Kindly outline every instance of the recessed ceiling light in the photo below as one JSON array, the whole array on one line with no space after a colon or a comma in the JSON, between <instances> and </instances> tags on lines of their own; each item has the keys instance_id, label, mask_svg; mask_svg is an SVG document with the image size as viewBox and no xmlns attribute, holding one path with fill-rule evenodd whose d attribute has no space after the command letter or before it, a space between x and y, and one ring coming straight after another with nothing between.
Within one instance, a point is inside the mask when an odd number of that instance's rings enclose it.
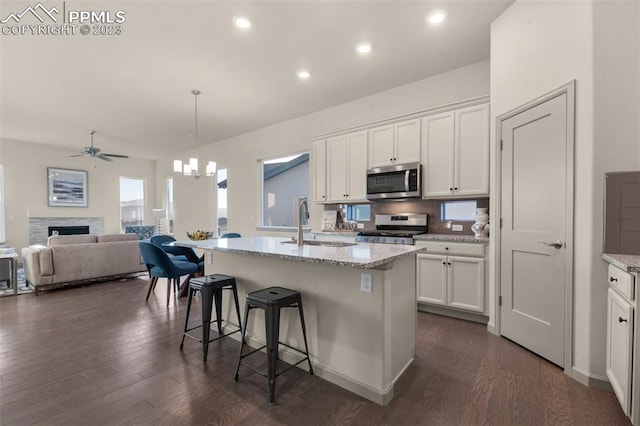
<instances>
[{"instance_id":1,"label":"recessed ceiling light","mask_svg":"<svg viewBox=\"0 0 640 426\"><path fill-rule=\"evenodd\" d=\"M437 10L430 13L427 17L427 22L431 24L438 24L444 21L446 17L446 12L441 10Z\"/></svg>"},{"instance_id":2,"label":"recessed ceiling light","mask_svg":"<svg viewBox=\"0 0 640 426\"><path fill-rule=\"evenodd\" d=\"M310 74L308 71L304 70L301 70L297 72L298 79L305 80L310 78Z\"/></svg>"},{"instance_id":3,"label":"recessed ceiling light","mask_svg":"<svg viewBox=\"0 0 640 426\"><path fill-rule=\"evenodd\" d=\"M372 49L372 45L371 44L367 42L362 42L364 43L361 43L356 46L356 50L359 54L364 55L368 54L370 53Z\"/></svg>"},{"instance_id":4,"label":"recessed ceiling light","mask_svg":"<svg viewBox=\"0 0 640 426\"><path fill-rule=\"evenodd\" d=\"M248 18L240 16L241 17L235 17L234 19L234 23L238 28L243 29L247 29L251 27L251 22Z\"/></svg>"}]
</instances>

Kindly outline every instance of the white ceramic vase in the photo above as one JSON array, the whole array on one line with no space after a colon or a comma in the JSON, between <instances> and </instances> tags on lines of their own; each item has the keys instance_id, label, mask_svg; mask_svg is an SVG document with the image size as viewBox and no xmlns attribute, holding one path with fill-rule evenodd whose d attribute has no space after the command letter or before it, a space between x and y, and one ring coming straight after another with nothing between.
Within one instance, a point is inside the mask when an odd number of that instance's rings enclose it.
<instances>
[{"instance_id":1,"label":"white ceramic vase","mask_svg":"<svg viewBox=\"0 0 640 426\"><path fill-rule=\"evenodd\" d=\"M474 233L475 237L479 237L488 236L489 230L488 224L489 220L489 216L487 212L488 208L477 208L475 218L475 223L470 227Z\"/></svg>"}]
</instances>

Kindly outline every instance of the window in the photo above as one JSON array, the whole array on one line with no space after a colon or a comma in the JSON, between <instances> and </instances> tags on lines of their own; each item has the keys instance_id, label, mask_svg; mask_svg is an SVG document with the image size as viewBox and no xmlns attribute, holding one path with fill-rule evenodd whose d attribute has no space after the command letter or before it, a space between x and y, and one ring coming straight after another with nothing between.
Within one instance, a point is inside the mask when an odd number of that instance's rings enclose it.
<instances>
[{"instance_id":1,"label":"window","mask_svg":"<svg viewBox=\"0 0 640 426\"><path fill-rule=\"evenodd\" d=\"M3 177L3 167L4 166L0 165L0 243L4 243L6 241L5 232L4 208L4 196L3 187L4 189L3 182L4 182Z\"/></svg>"},{"instance_id":2,"label":"window","mask_svg":"<svg viewBox=\"0 0 640 426\"><path fill-rule=\"evenodd\" d=\"M477 205L477 200L466 200L464 201L443 201L441 204L441 221L467 221L474 222Z\"/></svg>"},{"instance_id":3,"label":"window","mask_svg":"<svg viewBox=\"0 0 640 426\"><path fill-rule=\"evenodd\" d=\"M217 204L216 208L217 216L217 235L219 236L228 231L227 220L227 169L219 169L217 172L217 198L216 196Z\"/></svg>"},{"instance_id":4,"label":"window","mask_svg":"<svg viewBox=\"0 0 640 426\"><path fill-rule=\"evenodd\" d=\"M144 180L142 179L120 177L120 193L121 215L121 224L122 232L129 225L144 225Z\"/></svg>"},{"instance_id":5,"label":"window","mask_svg":"<svg viewBox=\"0 0 640 426\"><path fill-rule=\"evenodd\" d=\"M262 208L262 226L269 227L295 227L298 223L298 207L300 202L309 198L309 153L301 153L283 157L261 161L263 197ZM303 226L308 224L308 220L304 217Z\"/></svg>"},{"instance_id":6,"label":"window","mask_svg":"<svg viewBox=\"0 0 640 426\"><path fill-rule=\"evenodd\" d=\"M173 184L174 182L173 178L167 178L167 209L166 211L168 224L167 231L169 234L173 234L174 216L173 188Z\"/></svg>"},{"instance_id":7,"label":"window","mask_svg":"<svg viewBox=\"0 0 640 426\"><path fill-rule=\"evenodd\" d=\"M361 205L347 205L347 220L352 221L371 221L370 216L371 206L368 204Z\"/></svg>"}]
</instances>

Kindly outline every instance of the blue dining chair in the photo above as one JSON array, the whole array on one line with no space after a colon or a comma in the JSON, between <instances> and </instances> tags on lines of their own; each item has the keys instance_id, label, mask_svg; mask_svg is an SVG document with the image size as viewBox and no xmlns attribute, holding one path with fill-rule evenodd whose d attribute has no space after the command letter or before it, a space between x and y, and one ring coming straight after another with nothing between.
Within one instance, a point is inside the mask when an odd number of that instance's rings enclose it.
<instances>
[{"instance_id":1,"label":"blue dining chair","mask_svg":"<svg viewBox=\"0 0 640 426\"><path fill-rule=\"evenodd\" d=\"M180 276L188 275L187 283L194 275L200 271L200 267L198 264L186 261L173 261L163 249L149 242L139 240L138 244L143 261L147 266L151 279L146 298L148 300L150 293L155 287L158 279L162 277L167 279L167 307L169 304L171 289L171 283L174 282L176 294L179 283Z\"/></svg>"},{"instance_id":2,"label":"blue dining chair","mask_svg":"<svg viewBox=\"0 0 640 426\"><path fill-rule=\"evenodd\" d=\"M160 247L167 253L171 255L173 261L190 261L183 251L187 250L194 250L190 249L176 246L168 246L164 244L170 243L176 241L176 239L169 235L154 235L148 240L153 244Z\"/></svg>"}]
</instances>

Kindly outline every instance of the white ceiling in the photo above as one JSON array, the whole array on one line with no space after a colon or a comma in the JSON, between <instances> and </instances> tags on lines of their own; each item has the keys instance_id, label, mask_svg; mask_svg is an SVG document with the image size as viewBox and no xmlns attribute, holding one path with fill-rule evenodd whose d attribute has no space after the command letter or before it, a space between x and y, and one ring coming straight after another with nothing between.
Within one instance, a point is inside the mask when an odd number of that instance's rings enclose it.
<instances>
[{"instance_id":1,"label":"white ceiling","mask_svg":"<svg viewBox=\"0 0 640 426\"><path fill-rule=\"evenodd\" d=\"M369 1L139 1L135 2L97 1L79 3L84 10L125 10L126 16L122 36L81 35L61 36L0 35L0 138L49 144L68 148L70 154L89 144L89 129L96 129L95 144L107 152L146 158L159 158L276 123L489 58L490 24L513 0ZM0 20L25 9L29 1L0 3ZM424 18L436 7L447 10L447 20L438 26L429 26ZM198 89L203 93L198 99L199 139L188 138L194 131L194 100L191 89ZM233 26L232 17L244 14L254 23L250 30L242 31ZM353 47L363 39L373 44L372 54L358 57ZM309 81L299 81L295 72L304 67L312 73ZM43 1L44 6L62 8L62 1ZM65 8L81 8L77 3L66 1Z\"/></svg>"}]
</instances>

